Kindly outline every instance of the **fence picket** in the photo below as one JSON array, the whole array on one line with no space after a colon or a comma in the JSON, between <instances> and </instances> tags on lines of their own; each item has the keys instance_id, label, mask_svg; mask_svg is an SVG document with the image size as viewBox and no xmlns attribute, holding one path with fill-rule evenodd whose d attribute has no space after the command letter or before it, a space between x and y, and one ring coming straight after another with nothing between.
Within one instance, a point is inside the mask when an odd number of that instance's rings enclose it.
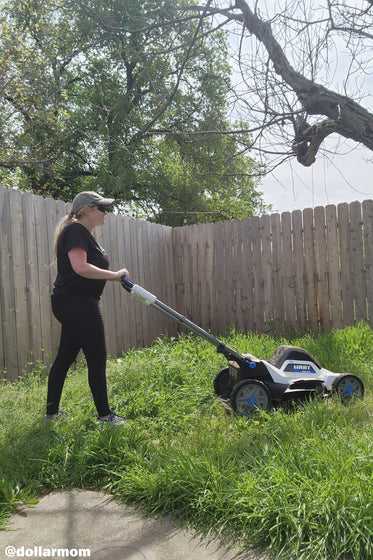
<instances>
[{"instance_id":1,"label":"fence picket","mask_svg":"<svg viewBox=\"0 0 373 560\"><path fill-rule=\"evenodd\" d=\"M13 379L17 378L21 370L18 366L17 339L16 317L14 295L12 257L13 251L12 246L11 225L10 210L9 205L10 201L9 192L4 189L0 189L1 219L1 226L3 230L0 236L1 279L0 287L1 295L2 321L3 321L2 328L3 363L4 371L9 379Z\"/></svg>"},{"instance_id":2,"label":"fence picket","mask_svg":"<svg viewBox=\"0 0 373 560\"><path fill-rule=\"evenodd\" d=\"M184 309L183 305L184 299L184 292L183 265L182 242L182 227L174 227L172 234L173 260L174 271L175 293L175 309L179 312L184 314Z\"/></svg>"},{"instance_id":3,"label":"fence picket","mask_svg":"<svg viewBox=\"0 0 373 560\"><path fill-rule=\"evenodd\" d=\"M327 246L327 267L328 283L327 290L329 295L331 318L331 324L333 328L339 328L343 326L342 315L341 282L340 278L339 259L338 236L336 207L333 205L327 205L326 210Z\"/></svg>"},{"instance_id":4,"label":"fence picket","mask_svg":"<svg viewBox=\"0 0 373 560\"><path fill-rule=\"evenodd\" d=\"M307 315L306 294L305 261L304 232L302 211L297 210L292 213L293 235L294 275L295 273L295 291L296 313L297 320L296 325L297 329L301 332L305 331L307 327Z\"/></svg>"},{"instance_id":5,"label":"fence picket","mask_svg":"<svg viewBox=\"0 0 373 560\"><path fill-rule=\"evenodd\" d=\"M264 320L267 325L273 325L275 317L274 316L273 293L272 279L273 277L272 254L271 234L270 225L270 216L263 216L260 218L261 236L261 274L263 287L264 305Z\"/></svg>"},{"instance_id":6,"label":"fence picket","mask_svg":"<svg viewBox=\"0 0 373 560\"><path fill-rule=\"evenodd\" d=\"M314 213L315 221L315 243L316 287L320 328L324 331L330 330L331 321L330 321L329 298L327 268L327 255L325 215L324 207L315 207Z\"/></svg>"},{"instance_id":7,"label":"fence picket","mask_svg":"<svg viewBox=\"0 0 373 560\"><path fill-rule=\"evenodd\" d=\"M365 281L365 285L367 297L368 314L368 318L371 325L373 324L373 245L372 241L373 237L373 200L363 201L362 210L363 208L363 222L364 242L365 264L366 276Z\"/></svg>"},{"instance_id":8,"label":"fence picket","mask_svg":"<svg viewBox=\"0 0 373 560\"><path fill-rule=\"evenodd\" d=\"M338 225L340 249L341 284L341 295L343 310L343 323L346 325L352 325L354 322L354 304L352 286L352 279L350 235L349 206L345 203L338 204Z\"/></svg>"},{"instance_id":9,"label":"fence picket","mask_svg":"<svg viewBox=\"0 0 373 560\"><path fill-rule=\"evenodd\" d=\"M255 331L255 308L254 285L253 262L252 243L250 225L250 219L245 219L240 222L242 257L242 264L239 270L240 274L239 275L241 280L239 290L241 294L240 299L240 314L242 314L242 330L247 331Z\"/></svg>"},{"instance_id":10,"label":"fence picket","mask_svg":"<svg viewBox=\"0 0 373 560\"><path fill-rule=\"evenodd\" d=\"M243 223L238 220L234 220L232 224L233 233L232 234L234 241L235 249L234 253L233 270L231 270L235 301L235 306L233 311L234 315L234 324L239 331L244 331L246 322L244 316L248 313L247 304L245 305L243 300L244 294L242 289L241 282L247 272L248 264L244 257L243 241Z\"/></svg>"},{"instance_id":11,"label":"fence picket","mask_svg":"<svg viewBox=\"0 0 373 560\"><path fill-rule=\"evenodd\" d=\"M11 239L12 249L13 282L14 294L14 306L16 333L15 334L16 350L18 358L18 367L22 372L30 360L31 362L31 352L29 332L28 302L26 284L26 270L25 243L23 226L22 195L21 191L11 190L9 194L10 222ZM18 217L22 217L21 221Z\"/></svg>"},{"instance_id":12,"label":"fence picket","mask_svg":"<svg viewBox=\"0 0 373 560\"><path fill-rule=\"evenodd\" d=\"M224 261L224 282L225 286L222 291L222 294L225 299L226 304L225 307L226 311L225 324L222 323L220 332L224 332L229 327L233 327L236 323L237 295L237 284L238 280L236 267L237 261L238 240L235 230L233 221L225 221L225 231L223 234L226 240L225 249L225 253L220 254L220 258Z\"/></svg>"},{"instance_id":13,"label":"fence picket","mask_svg":"<svg viewBox=\"0 0 373 560\"><path fill-rule=\"evenodd\" d=\"M306 289L307 315L310 329L315 334L318 330L318 320L317 297L315 278L316 271L315 252L314 227L314 214L312 209L308 208L303 211L304 237L304 248L305 278Z\"/></svg>"},{"instance_id":14,"label":"fence picket","mask_svg":"<svg viewBox=\"0 0 373 560\"><path fill-rule=\"evenodd\" d=\"M264 281L262 275L261 248L260 225L260 221L259 217L253 217L250 221L250 236L252 243L252 262L254 282L254 292L255 296L254 300L255 318L255 330L261 333L264 329Z\"/></svg>"},{"instance_id":15,"label":"fence picket","mask_svg":"<svg viewBox=\"0 0 373 560\"><path fill-rule=\"evenodd\" d=\"M37 253L36 232L37 224L34 209L34 198L32 194L28 193L24 193L22 200L23 206L22 206L24 230L26 275L24 280L26 285L28 306L29 342L33 361L40 361L42 358L41 332L42 328L41 324L40 303L40 296Z\"/></svg>"},{"instance_id":16,"label":"fence picket","mask_svg":"<svg viewBox=\"0 0 373 560\"><path fill-rule=\"evenodd\" d=\"M295 277L295 258L293 248L292 226L291 215L289 212L281 213L282 233L282 244L280 256L281 284L276 290L276 299L278 294L283 294L283 298L284 318L281 324L283 333L287 324L291 325L295 328L297 323L296 314L296 305L295 288L296 284Z\"/></svg>"},{"instance_id":17,"label":"fence picket","mask_svg":"<svg viewBox=\"0 0 373 560\"><path fill-rule=\"evenodd\" d=\"M208 224L204 224L200 229L201 265L201 286L200 290L201 296L201 326L206 329L210 329L212 325L211 320L211 294L213 285L212 281L213 265L212 231Z\"/></svg>"},{"instance_id":18,"label":"fence picket","mask_svg":"<svg viewBox=\"0 0 373 560\"><path fill-rule=\"evenodd\" d=\"M114 356L120 354L122 348L121 343L123 328L122 319L122 315L120 312L122 298L121 300L122 295L119 289L120 287L118 283L114 281L107 282L110 286L113 305L112 329L116 329L109 334L112 341L113 350L109 353ZM110 231L110 243L109 243L111 255L111 270L118 270L121 268L119 255L118 226L119 221L114 214L111 213L106 216Z\"/></svg>"},{"instance_id":19,"label":"fence picket","mask_svg":"<svg viewBox=\"0 0 373 560\"><path fill-rule=\"evenodd\" d=\"M230 243L226 236L226 222L216 222L214 229L215 234L214 243L214 255L215 261L214 268L216 275L215 279L216 307L216 322L217 332L220 333L224 332L227 326L227 296L226 291L230 289L230 285L227 285L226 278L227 259L224 257L228 252L227 247Z\"/></svg>"},{"instance_id":20,"label":"fence picket","mask_svg":"<svg viewBox=\"0 0 373 560\"><path fill-rule=\"evenodd\" d=\"M280 215L278 214L274 214L270 216L271 220L272 254L272 267L273 265L272 276L273 302L272 304L274 317L275 317L274 330L275 334L284 334L285 324L285 315L284 298L285 292L284 288L287 272L291 266L291 260L284 268L283 263L282 238Z\"/></svg>"},{"instance_id":21,"label":"fence picket","mask_svg":"<svg viewBox=\"0 0 373 560\"><path fill-rule=\"evenodd\" d=\"M176 276L173 247L173 228L160 225L158 227L158 238L154 240L154 243L160 245L162 249L160 256L160 261L157 265L157 282L154 288L156 294L161 293L162 301L175 310L177 306L177 298L176 300L177 288ZM163 320L165 329L170 336L175 332L176 326L173 320L164 316Z\"/></svg>"},{"instance_id":22,"label":"fence picket","mask_svg":"<svg viewBox=\"0 0 373 560\"><path fill-rule=\"evenodd\" d=\"M363 319L367 319L366 300L366 290L364 274L365 272L364 268L363 241L362 221L361 210L361 204L357 202L353 202L350 206L351 215L350 220L351 257L352 277L352 288L355 307L355 320L358 322Z\"/></svg>"},{"instance_id":23,"label":"fence picket","mask_svg":"<svg viewBox=\"0 0 373 560\"><path fill-rule=\"evenodd\" d=\"M135 317L136 317L135 302L133 297L126 293L122 293L121 307L123 331L122 334L122 350L129 348L135 348L137 345L136 322ZM118 249L121 266L127 269L130 275L135 278L132 261L131 242L130 219L126 216L120 216L121 229L118 232L120 240Z\"/></svg>"}]
</instances>

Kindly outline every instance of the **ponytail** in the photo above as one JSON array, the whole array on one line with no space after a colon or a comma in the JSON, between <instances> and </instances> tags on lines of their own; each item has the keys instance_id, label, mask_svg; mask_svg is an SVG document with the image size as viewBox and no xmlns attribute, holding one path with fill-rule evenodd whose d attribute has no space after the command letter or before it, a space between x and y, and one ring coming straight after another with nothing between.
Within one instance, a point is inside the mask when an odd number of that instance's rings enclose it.
<instances>
[{"instance_id":1,"label":"ponytail","mask_svg":"<svg viewBox=\"0 0 373 560\"><path fill-rule=\"evenodd\" d=\"M72 223L77 221L77 219L83 215L87 210L87 209L91 208L91 205L86 205L75 214L74 210L71 209L70 213L62 218L58 223L55 229L54 236L53 264L57 264L57 253L58 243L60 236L62 232L66 227Z\"/></svg>"},{"instance_id":2,"label":"ponytail","mask_svg":"<svg viewBox=\"0 0 373 560\"><path fill-rule=\"evenodd\" d=\"M75 221L73 209L68 215L63 217L58 223L55 229L54 236L54 242L53 259L53 263L56 264L57 260L57 253L58 241L63 230L74 221Z\"/></svg>"}]
</instances>

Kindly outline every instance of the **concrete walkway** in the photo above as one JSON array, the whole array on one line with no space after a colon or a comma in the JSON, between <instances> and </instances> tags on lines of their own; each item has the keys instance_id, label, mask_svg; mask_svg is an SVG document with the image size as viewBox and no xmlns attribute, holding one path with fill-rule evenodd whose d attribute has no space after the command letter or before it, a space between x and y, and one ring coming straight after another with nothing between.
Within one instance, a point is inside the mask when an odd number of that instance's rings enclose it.
<instances>
[{"instance_id":1,"label":"concrete walkway","mask_svg":"<svg viewBox=\"0 0 373 560\"><path fill-rule=\"evenodd\" d=\"M142 517L140 513L115 501L110 497L98 492L73 490L52 493L42 498L36 506L28 507L11 518L6 531L0 531L0 560L24 558L35 560L48 557L61 558L88 558L95 560L269 560L269 556L252 552L239 555L238 550L227 546L221 541L211 540L207 537L196 536L191 532L181 529L168 518L158 519Z\"/></svg>"}]
</instances>

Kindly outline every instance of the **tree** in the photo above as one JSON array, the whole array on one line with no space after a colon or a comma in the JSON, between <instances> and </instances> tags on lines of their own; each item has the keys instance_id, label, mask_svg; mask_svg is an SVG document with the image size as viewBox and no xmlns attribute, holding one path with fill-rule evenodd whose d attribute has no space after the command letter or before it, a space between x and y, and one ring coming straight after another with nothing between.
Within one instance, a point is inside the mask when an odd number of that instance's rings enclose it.
<instances>
[{"instance_id":1,"label":"tree","mask_svg":"<svg viewBox=\"0 0 373 560\"><path fill-rule=\"evenodd\" d=\"M79 176L89 175L89 167L80 147L79 125L72 114L69 94L73 85L79 81L79 77L74 70L78 68L77 60L86 52L84 33L75 34L74 16L68 8L37 0L21 0L21 2L4 2L1 21L1 71L0 99L1 129L0 162L1 168L16 175L20 188L28 188L37 193L63 198L68 197L69 183Z\"/></svg>"},{"instance_id":2,"label":"tree","mask_svg":"<svg viewBox=\"0 0 373 560\"><path fill-rule=\"evenodd\" d=\"M263 156L275 157L275 163L280 159L296 157L303 166L310 166L314 162L319 149L325 138L333 133L355 141L373 150L373 115L369 108L369 82L372 70L370 64L373 35L372 28L373 0L324 0L316 4L305 0L289 0L285 3L263 0L253 2L238 0L226 7L226 2L218 1L201 6L191 5L183 10L181 18L195 14L199 18L208 18L231 26L231 32L240 38L235 55L242 82L236 86L235 101L239 114L246 113L252 133L256 135L254 145Z\"/></svg>"},{"instance_id":3,"label":"tree","mask_svg":"<svg viewBox=\"0 0 373 560\"><path fill-rule=\"evenodd\" d=\"M159 156L148 169L148 177L144 179L144 183L153 193L151 198L158 201L151 213L154 221L174 226L179 225L247 217L267 210L252 178L257 172L257 164L243 155L235 154L236 140L226 135L197 135L194 130L194 139L178 135L169 135L163 141ZM152 143L160 142L159 138L153 138Z\"/></svg>"},{"instance_id":4,"label":"tree","mask_svg":"<svg viewBox=\"0 0 373 560\"><path fill-rule=\"evenodd\" d=\"M73 0L68 3L58 0L1 0L3 5L2 27L0 45L2 53L0 96L1 135L0 144L0 167L9 181L9 173L16 173L20 185L36 193L67 199L83 188L98 189L124 203L131 203L158 220L175 221L176 212L219 212L223 205L230 216L258 210L263 204L255 185L262 170L241 149L239 142L249 143L249 134L244 126L228 124L226 113L230 70L226 60L226 35L218 30L212 36L209 21L192 17L177 21L182 1L157 0ZM229 202L240 193L245 201L236 211ZM241 133L223 138L219 131L231 132L241 128ZM203 132L211 127L219 133L213 138ZM222 199L221 192L232 195ZM191 221L199 220L196 213Z\"/></svg>"}]
</instances>

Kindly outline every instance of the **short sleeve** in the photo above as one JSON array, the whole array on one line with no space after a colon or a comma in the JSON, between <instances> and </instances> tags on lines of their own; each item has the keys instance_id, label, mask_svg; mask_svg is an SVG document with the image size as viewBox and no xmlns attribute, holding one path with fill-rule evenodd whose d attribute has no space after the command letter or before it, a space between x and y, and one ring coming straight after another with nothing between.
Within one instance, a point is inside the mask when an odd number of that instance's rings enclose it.
<instances>
[{"instance_id":1,"label":"short sleeve","mask_svg":"<svg viewBox=\"0 0 373 560\"><path fill-rule=\"evenodd\" d=\"M69 228L65 235L64 244L64 248L67 253L75 247L81 247L84 251L88 253L89 247L90 246L89 241L88 232L86 233L83 228L80 224L74 224L74 226Z\"/></svg>"}]
</instances>

